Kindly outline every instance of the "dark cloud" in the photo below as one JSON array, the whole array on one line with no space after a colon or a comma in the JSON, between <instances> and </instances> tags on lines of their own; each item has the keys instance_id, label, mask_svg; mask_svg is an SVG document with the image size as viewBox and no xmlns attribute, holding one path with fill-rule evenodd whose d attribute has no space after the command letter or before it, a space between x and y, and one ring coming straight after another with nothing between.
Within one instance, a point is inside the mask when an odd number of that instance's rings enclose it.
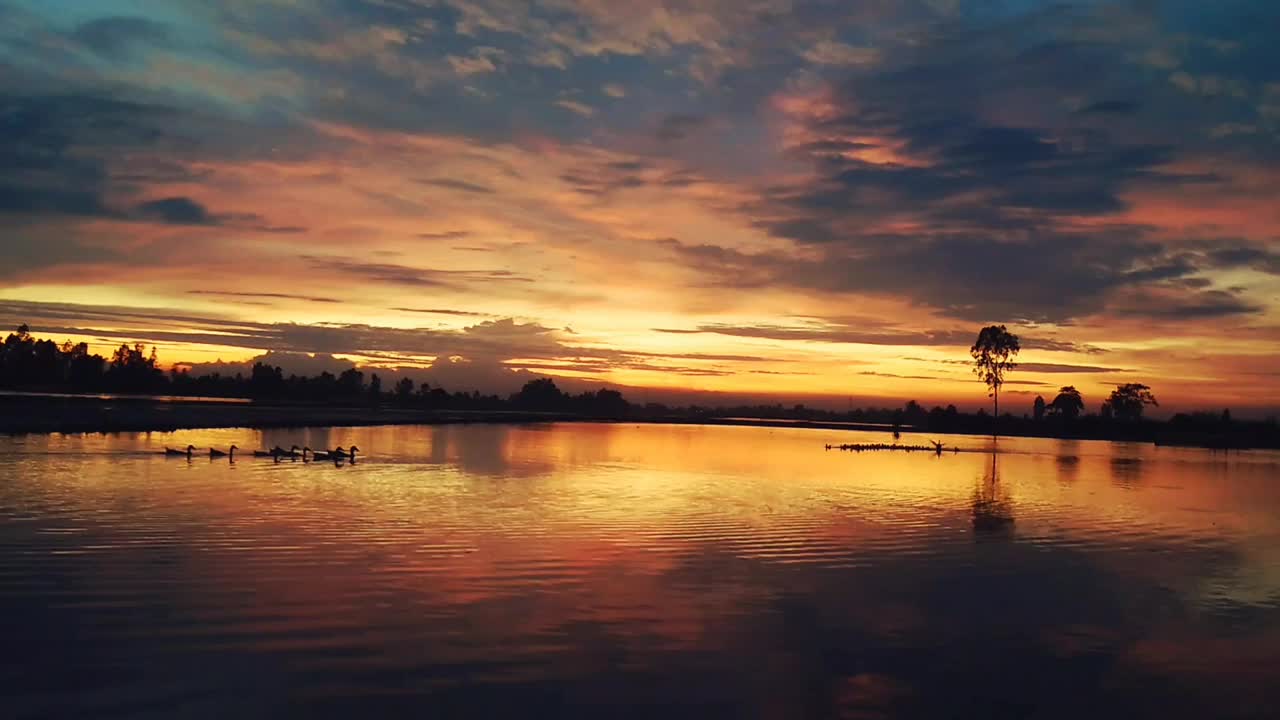
<instances>
[{"instance_id":1,"label":"dark cloud","mask_svg":"<svg viewBox=\"0 0 1280 720\"><path fill-rule=\"evenodd\" d=\"M1207 254L1208 259L1213 266L1225 268L1245 267L1271 274L1280 274L1280 252L1251 246L1229 246L1210 250Z\"/></svg>"},{"instance_id":2,"label":"dark cloud","mask_svg":"<svg viewBox=\"0 0 1280 720\"><path fill-rule=\"evenodd\" d=\"M709 333L729 336L775 340L899 346L925 346L967 348L971 346L975 336L974 330L915 330L903 329L881 321L857 319L845 321L835 319L796 326L764 325L746 326L707 324L690 329L670 328L653 328L653 331L670 334L686 334ZM1069 352L1100 353L1101 349L1065 341L1020 333L1020 342L1023 349ZM968 364L968 361L954 361L960 364ZM903 358L911 361L921 358Z\"/></svg>"},{"instance_id":3,"label":"dark cloud","mask_svg":"<svg viewBox=\"0 0 1280 720\"><path fill-rule=\"evenodd\" d=\"M478 194L491 194L495 191L490 187L456 179L425 179L419 181L421 184Z\"/></svg>"},{"instance_id":4,"label":"dark cloud","mask_svg":"<svg viewBox=\"0 0 1280 720\"><path fill-rule=\"evenodd\" d=\"M1109 82L1105 69L1128 66L1134 51L1126 34L1139 30L1112 24L1110 35L1127 41L1079 42L1080 28L1102 28L1105 19L1084 7L1054 6L988 25L946 21L929 30L927 41L889 51L878 71L852 73L826 101L824 111L803 117L798 135L809 137L790 148L791 156L809 161L813 176L768 188L761 199L742 208L763 230L805 246L822 257L815 263L778 262L778 258L736 258L761 270L781 266L777 276L750 274L751 282L785 282L818 291L868 292L904 296L954 317L970 320L1063 321L1104 311L1120 291L1195 274L1201 267L1175 257L1146 230L1114 223L1132 190L1214 188L1226 179L1216 174L1174 172L1174 161L1186 150L1200 149L1211 125L1198 112L1169 114L1170 104L1182 101L1167 83L1132 81ZM868 152L891 147L901 162L868 161ZM897 235L876 229L897 218L914 227ZM992 108L1009 107L1017 121L994 122ZM1074 112L1063 98L1087 98ZM1079 230L1083 218L1093 230Z\"/></svg>"},{"instance_id":5,"label":"dark cloud","mask_svg":"<svg viewBox=\"0 0 1280 720\"><path fill-rule=\"evenodd\" d=\"M677 240L662 241L684 265L703 274L705 283L725 288L792 287L823 292L871 293L908 298L955 318L973 322L1060 322L1103 311L1119 290L1183 278L1201 272L1193 257L1170 256L1164 247L1154 242L1136 242L1123 235L1046 233L1032 237L1002 241L964 235L914 236L865 236L821 244L818 259L781 252L748 253L718 246L685 244Z\"/></svg>"},{"instance_id":6,"label":"dark cloud","mask_svg":"<svg viewBox=\"0 0 1280 720\"><path fill-rule=\"evenodd\" d=\"M1220 290L1209 290L1177 295L1166 292L1136 292L1111 311L1120 316L1180 321L1223 318L1259 314L1265 310L1262 306L1241 299L1237 294Z\"/></svg>"},{"instance_id":7,"label":"dark cloud","mask_svg":"<svg viewBox=\"0 0 1280 720\"><path fill-rule=\"evenodd\" d=\"M1092 103L1080 109L1079 113L1088 114L1124 115L1135 113L1140 109L1140 105L1136 102L1131 100L1105 100Z\"/></svg>"},{"instance_id":8,"label":"dark cloud","mask_svg":"<svg viewBox=\"0 0 1280 720\"><path fill-rule=\"evenodd\" d=\"M942 345L953 346L971 343L973 333L961 331L915 332L911 331L891 332L873 330L869 331L847 326L803 327L792 327L772 325L744 326L709 324L700 326L693 332L710 333L729 336L778 340L884 345ZM658 328L657 332L691 332L686 330L671 330Z\"/></svg>"},{"instance_id":9,"label":"dark cloud","mask_svg":"<svg viewBox=\"0 0 1280 720\"><path fill-rule=\"evenodd\" d=\"M187 290L188 294L230 298L261 299L272 300L276 299L299 300L318 303L339 303L343 301L333 298L284 293L262 292L245 292L202 290Z\"/></svg>"},{"instance_id":10,"label":"dark cloud","mask_svg":"<svg viewBox=\"0 0 1280 720\"><path fill-rule=\"evenodd\" d=\"M1019 362L1017 366L1019 370L1044 373L1104 373L1129 372L1123 368L1055 363Z\"/></svg>"},{"instance_id":11,"label":"dark cloud","mask_svg":"<svg viewBox=\"0 0 1280 720\"><path fill-rule=\"evenodd\" d=\"M532 283L533 279L507 270L446 270L423 268L391 263L379 263L363 262L335 256L303 255L299 257L315 271L327 271L335 275L361 278L372 282L421 287L462 287L470 284L499 282L508 283Z\"/></svg>"},{"instance_id":12,"label":"dark cloud","mask_svg":"<svg viewBox=\"0 0 1280 720\"><path fill-rule=\"evenodd\" d=\"M97 19L81 24L73 33L73 38L100 55L113 59L122 59L128 57L140 46L153 46L166 44L171 40L166 26L144 18L134 17L109 17Z\"/></svg>"},{"instance_id":13,"label":"dark cloud","mask_svg":"<svg viewBox=\"0 0 1280 720\"><path fill-rule=\"evenodd\" d=\"M663 117L655 134L659 140L670 142L681 141L709 123L709 117L689 114L673 113Z\"/></svg>"},{"instance_id":14,"label":"dark cloud","mask_svg":"<svg viewBox=\"0 0 1280 720\"><path fill-rule=\"evenodd\" d=\"M444 315L466 317L484 317L488 314L476 312L451 309L429 308L395 307L391 310L414 313Z\"/></svg>"},{"instance_id":15,"label":"dark cloud","mask_svg":"<svg viewBox=\"0 0 1280 720\"><path fill-rule=\"evenodd\" d=\"M304 228L263 226L259 217L251 214L215 214L199 202L187 196L169 196L130 203L108 202L108 196L133 192L135 180L112 175L110 164L117 156L152 151L176 139L169 129L183 114L168 106L119 100L83 94L30 96L0 95L0 213L11 214L32 221L40 219L79 218L201 226L232 224L265 232L294 233ZM171 167L165 176L180 174Z\"/></svg>"},{"instance_id":16,"label":"dark cloud","mask_svg":"<svg viewBox=\"0 0 1280 720\"><path fill-rule=\"evenodd\" d=\"M203 205L187 197L169 197L141 203L133 208L133 217L152 220L169 224L188 225L209 225L216 224L216 220Z\"/></svg>"},{"instance_id":17,"label":"dark cloud","mask_svg":"<svg viewBox=\"0 0 1280 720\"><path fill-rule=\"evenodd\" d=\"M61 223L55 223L38 227L27 224L14 223L11 227L6 228L0 246L0 285L5 285L10 279L15 283L29 282L33 274L50 268L124 262L128 260L127 255L113 248L86 242L76 237L74 227Z\"/></svg>"},{"instance_id":18,"label":"dark cloud","mask_svg":"<svg viewBox=\"0 0 1280 720\"><path fill-rule=\"evenodd\" d=\"M873 371L860 371L858 375L903 379L924 380L928 381L937 380L942 380L947 379L937 376L911 375L902 375L898 374Z\"/></svg>"}]
</instances>

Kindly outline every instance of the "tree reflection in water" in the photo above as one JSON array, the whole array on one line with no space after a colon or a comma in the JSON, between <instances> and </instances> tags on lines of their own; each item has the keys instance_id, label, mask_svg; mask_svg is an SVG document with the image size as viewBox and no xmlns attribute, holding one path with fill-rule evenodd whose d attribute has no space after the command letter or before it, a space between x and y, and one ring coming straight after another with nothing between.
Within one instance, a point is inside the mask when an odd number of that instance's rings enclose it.
<instances>
[{"instance_id":1,"label":"tree reflection in water","mask_svg":"<svg viewBox=\"0 0 1280 720\"><path fill-rule=\"evenodd\" d=\"M1001 485L999 478L997 453L993 452L989 469L975 486L972 501L972 521L976 539L1005 539L1012 536L1014 527L1013 504L1008 488Z\"/></svg>"}]
</instances>

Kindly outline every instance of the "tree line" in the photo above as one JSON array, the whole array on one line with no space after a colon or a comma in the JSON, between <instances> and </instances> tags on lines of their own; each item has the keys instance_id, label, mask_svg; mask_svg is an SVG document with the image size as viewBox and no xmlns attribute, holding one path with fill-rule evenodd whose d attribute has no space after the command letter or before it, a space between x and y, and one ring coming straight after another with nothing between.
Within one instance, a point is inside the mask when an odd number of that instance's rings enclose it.
<instances>
[{"instance_id":1,"label":"tree line","mask_svg":"<svg viewBox=\"0 0 1280 720\"><path fill-rule=\"evenodd\" d=\"M559 412L595 416L623 417L631 406L619 391L605 388L576 394L565 393L549 378L530 380L521 390L507 397L471 392L450 392L440 387L403 378L385 389L380 375L351 368L336 375L326 371L314 376L285 375L281 367L256 362L249 374L222 375L218 373L196 376L176 368L167 373L159 366L155 347L123 344L108 358L90 352L87 343L56 343L47 339L35 339L25 323L8 335L0 349L0 389L49 392L142 394L265 400L304 403L382 404L450 410L524 410Z\"/></svg>"},{"instance_id":2,"label":"tree line","mask_svg":"<svg viewBox=\"0 0 1280 720\"><path fill-rule=\"evenodd\" d=\"M450 411L537 411L596 417L649 419L710 420L738 417L798 421L870 424L928 432L978 434L999 431L1009 435L1149 439L1156 433L1175 431L1190 434L1252 433L1269 438L1278 436L1274 419L1264 423L1232 422L1229 412L1178 414L1168 423L1154 423L1143 418L1145 409L1159 404L1150 387L1136 383L1118 385L1093 414L1086 414L1084 396L1073 386L1062 387L1051 402L1037 396L1028 415L960 412L955 405L926 408L913 399L900 407L863 408L840 411L779 403L731 406L671 406L659 403L632 403L619 391L607 388L574 394L565 392L550 378L531 380L511 396L454 391L403 377L386 388L380 375L352 368L335 375L327 371L315 376L286 375L280 367L257 362L248 374L194 376L177 368L166 373L158 366L156 350L140 344L121 344L109 358L90 353L87 344L35 339L25 324L7 336L0 348L0 389L76 393L127 393L205 397L248 398L261 401L306 404L380 405ZM999 408L998 394L1007 373L1015 368L1019 341L1003 325L984 329L972 351L980 377L992 392L994 412Z\"/></svg>"}]
</instances>

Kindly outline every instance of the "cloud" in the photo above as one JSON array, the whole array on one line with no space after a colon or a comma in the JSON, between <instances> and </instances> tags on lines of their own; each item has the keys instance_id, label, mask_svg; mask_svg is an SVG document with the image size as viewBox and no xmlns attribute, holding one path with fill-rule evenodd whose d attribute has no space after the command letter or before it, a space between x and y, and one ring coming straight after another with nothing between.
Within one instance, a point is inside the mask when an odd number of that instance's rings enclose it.
<instances>
[{"instance_id":1,"label":"cloud","mask_svg":"<svg viewBox=\"0 0 1280 720\"><path fill-rule=\"evenodd\" d=\"M879 62L881 55L877 49L866 47L858 47L838 42L825 40L815 44L804 51L803 56L807 61L822 65L853 66L870 66Z\"/></svg>"},{"instance_id":2,"label":"cloud","mask_svg":"<svg viewBox=\"0 0 1280 720\"><path fill-rule=\"evenodd\" d=\"M326 271L336 276L357 277L370 282L423 287L453 287L476 283L510 282L529 283L532 279L507 270L446 270L416 267L392 263L363 262L336 256L303 255L299 258L307 263L313 270Z\"/></svg>"},{"instance_id":3,"label":"cloud","mask_svg":"<svg viewBox=\"0 0 1280 720\"><path fill-rule=\"evenodd\" d=\"M446 59L456 74L464 76L492 72L499 68L494 61L504 59L506 53L498 48L488 47L479 47L472 49L468 56L449 55Z\"/></svg>"},{"instance_id":4,"label":"cloud","mask_svg":"<svg viewBox=\"0 0 1280 720\"><path fill-rule=\"evenodd\" d=\"M419 180L420 184L429 185L454 190L477 194L493 194L494 190L487 186L460 180L447 178L439 178L435 179L429 179Z\"/></svg>"},{"instance_id":5,"label":"cloud","mask_svg":"<svg viewBox=\"0 0 1280 720\"><path fill-rule=\"evenodd\" d=\"M1019 362L1018 369L1024 371L1046 373L1104 373L1129 372L1123 368L1069 364L1061 363Z\"/></svg>"},{"instance_id":6,"label":"cloud","mask_svg":"<svg viewBox=\"0 0 1280 720\"><path fill-rule=\"evenodd\" d=\"M1141 107L1138 103L1132 100L1127 100L1118 99L1114 100L1103 100L1091 103L1078 111L1083 114L1122 115L1127 115L1135 113L1139 111Z\"/></svg>"},{"instance_id":7,"label":"cloud","mask_svg":"<svg viewBox=\"0 0 1280 720\"><path fill-rule=\"evenodd\" d=\"M209 214L205 207L187 197L168 197L141 203L133 208L132 215L137 218L153 220L170 224L185 225L210 225L215 224L215 218Z\"/></svg>"},{"instance_id":8,"label":"cloud","mask_svg":"<svg viewBox=\"0 0 1280 720\"><path fill-rule=\"evenodd\" d=\"M278 320L290 304L326 298L348 303L331 317L379 326L379 311L476 307L558 328L571 315L579 333L646 343L645 328L685 329L701 358L608 354L556 356L586 373L604 366L712 373L747 364L744 343L783 353L820 342L965 347L977 322L1009 322L1046 352L1101 352L1060 339L1073 331L1112 348L1114 363L1146 371L1129 348L1165 338L1208 344L1248 320L1251 343L1266 343L1257 327L1275 313L1277 146L1273 138L1280 100L1272 5L1132 4L829 3L824 0L702 0L641 7L593 0L401 2L348 0L338 3L170 3L146 17L122 17L119 5L85 4L69 15L56 3L8 3L0 11L0 213L8 231L0 249L6 291L61 298L69 282L108 296L258 304L251 316ZM895 322L798 316L842 306ZM273 286L286 263L295 269L286 292ZM277 329L248 328L244 337L274 339ZM110 327L89 317L62 326Z\"/></svg>"},{"instance_id":9,"label":"cloud","mask_svg":"<svg viewBox=\"0 0 1280 720\"><path fill-rule=\"evenodd\" d=\"M1228 291L1216 290L1196 291L1189 293L1180 293L1168 288L1137 291L1128 296L1124 302L1111 311L1120 316L1168 320L1182 320L1215 319L1263 313L1264 307L1247 301Z\"/></svg>"},{"instance_id":10,"label":"cloud","mask_svg":"<svg viewBox=\"0 0 1280 720\"><path fill-rule=\"evenodd\" d=\"M418 233L416 237L429 240L448 240L459 239L464 237L468 237L471 233L461 230L453 230L449 231Z\"/></svg>"},{"instance_id":11,"label":"cloud","mask_svg":"<svg viewBox=\"0 0 1280 720\"><path fill-rule=\"evenodd\" d=\"M663 117L655 134L658 139L667 142L673 142L684 140L699 129L707 125L709 121L707 117L697 115L674 113Z\"/></svg>"},{"instance_id":12,"label":"cloud","mask_svg":"<svg viewBox=\"0 0 1280 720\"><path fill-rule=\"evenodd\" d=\"M120 16L95 19L79 25L71 36L100 55L112 59L123 59L128 57L141 46L161 46L169 43L171 39L167 28L162 24L145 18Z\"/></svg>"},{"instance_id":13,"label":"cloud","mask_svg":"<svg viewBox=\"0 0 1280 720\"><path fill-rule=\"evenodd\" d=\"M486 317L488 314L476 312L452 309L430 308L394 307L392 310L403 312L443 315L465 317Z\"/></svg>"},{"instance_id":14,"label":"cloud","mask_svg":"<svg viewBox=\"0 0 1280 720\"><path fill-rule=\"evenodd\" d=\"M896 332L892 331L863 330L847 325L809 327L790 327L773 325L743 326L711 324L700 326L694 330L666 329L656 328L657 332L674 333L708 333L739 337L777 340L880 345L962 345L972 341L972 333L961 331L919 332L907 331Z\"/></svg>"},{"instance_id":15,"label":"cloud","mask_svg":"<svg viewBox=\"0 0 1280 720\"><path fill-rule=\"evenodd\" d=\"M1208 250L1207 258L1214 267L1231 268L1244 267L1271 274L1280 274L1280 253L1266 249L1250 246L1221 246Z\"/></svg>"},{"instance_id":16,"label":"cloud","mask_svg":"<svg viewBox=\"0 0 1280 720\"><path fill-rule=\"evenodd\" d=\"M188 290L186 294L209 296L233 299L240 298L252 300L275 300L279 299L292 300L300 300L310 302L332 304L342 302L335 298L303 295L286 293L264 292L247 292L204 290Z\"/></svg>"},{"instance_id":17,"label":"cloud","mask_svg":"<svg viewBox=\"0 0 1280 720\"><path fill-rule=\"evenodd\" d=\"M593 117L596 113L596 109L590 105L577 101L565 99L561 99L554 102L555 105L582 117Z\"/></svg>"}]
</instances>

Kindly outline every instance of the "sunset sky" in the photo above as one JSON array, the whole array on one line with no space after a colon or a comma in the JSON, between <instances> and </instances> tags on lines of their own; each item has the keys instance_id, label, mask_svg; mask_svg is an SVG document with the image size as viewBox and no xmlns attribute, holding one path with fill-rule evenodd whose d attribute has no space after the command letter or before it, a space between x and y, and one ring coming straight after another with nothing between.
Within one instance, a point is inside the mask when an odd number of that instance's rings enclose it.
<instances>
[{"instance_id":1,"label":"sunset sky","mask_svg":"<svg viewBox=\"0 0 1280 720\"><path fill-rule=\"evenodd\" d=\"M1280 407L1280 7L1272 0L987 0L686 0L663 2L603 0L0 0L0 321L57 339L158 344L163 362L242 362L264 354L305 371L312 352L383 369L405 367L454 389L511 390L522 370L615 385L777 395L780 402L984 405L985 391L968 367L968 349L982 324L1003 323L1022 337L1023 353L1005 393L1015 413L1065 384L1080 387L1091 412L1116 383L1149 383L1166 412L1207 407L1261 415Z\"/></svg>"}]
</instances>

